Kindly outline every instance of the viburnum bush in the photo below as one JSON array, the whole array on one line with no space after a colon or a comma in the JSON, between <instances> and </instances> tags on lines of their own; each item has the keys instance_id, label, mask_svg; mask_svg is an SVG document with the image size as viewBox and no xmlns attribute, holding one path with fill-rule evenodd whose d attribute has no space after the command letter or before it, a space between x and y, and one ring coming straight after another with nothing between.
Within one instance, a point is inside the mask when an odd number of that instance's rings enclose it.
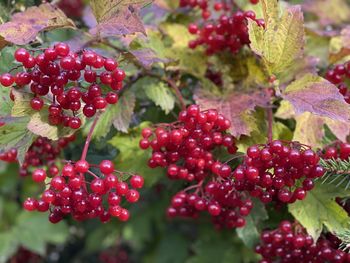
<instances>
[{"instance_id":1,"label":"viburnum bush","mask_svg":"<svg viewBox=\"0 0 350 263\"><path fill-rule=\"evenodd\" d=\"M202 262L249 262L272 263L279 262L350 263L350 108L349 104L350 54L349 38L350 4L345 0L330 1L224 0L151 0L29 1L0 1L0 262Z\"/></svg>"}]
</instances>

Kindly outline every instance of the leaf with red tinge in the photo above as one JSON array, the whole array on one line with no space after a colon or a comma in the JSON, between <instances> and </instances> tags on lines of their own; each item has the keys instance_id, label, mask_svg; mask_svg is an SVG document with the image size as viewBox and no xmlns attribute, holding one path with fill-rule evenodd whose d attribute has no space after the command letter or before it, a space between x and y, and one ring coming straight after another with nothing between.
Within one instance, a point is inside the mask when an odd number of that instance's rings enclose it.
<instances>
[{"instance_id":1,"label":"leaf with red tinge","mask_svg":"<svg viewBox=\"0 0 350 263\"><path fill-rule=\"evenodd\" d=\"M94 35L97 35L101 37L106 37L118 35L125 35L140 32L146 35L146 32L142 21L139 15L139 12L142 7L152 2L152 0L91 0L90 3L91 7L96 19L97 23L95 27L91 28L89 32Z\"/></svg>"},{"instance_id":2,"label":"leaf with red tinge","mask_svg":"<svg viewBox=\"0 0 350 263\"><path fill-rule=\"evenodd\" d=\"M231 121L231 132L233 136L237 137L241 135L250 135L252 130L250 125L253 124L251 119L252 117L249 113L254 110L258 106L264 107L268 106L270 99L268 95L263 91L256 91L248 94L235 92L231 93L224 97L219 97L212 94L206 91L199 89L195 91L194 98L197 104L199 104L203 110L212 108L216 109L227 118Z\"/></svg>"},{"instance_id":3,"label":"leaf with red tinge","mask_svg":"<svg viewBox=\"0 0 350 263\"><path fill-rule=\"evenodd\" d=\"M347 136L350 134L350 126L349 122L344 122L313 114L309 112L305 112L299 115L296 115L293 107L287 100L283 100L275 116L282 119L287 119L294 118L296 122L295 130L293 136L293 140L299 141L305 144L309 145L313 147L322 147L322 140L325 135L324 125L327 125L328 127L337 138L342 141L346 141Z\"/></svg>"},{"instance_id":4,"label":"leaf with red tinge","mask_svg":"<svg viewBox=\"0 0 350 263\"><path fill-rule=\"evenodd\" d=\"M350 106L345 101L343 97L339 92L336 86L319 76L310 74L306 74L301 78L293 82L289 85L286 88L282 93L282 97L291 103L295 109L296 115L305 112L310 112L314 114L330 118L334 120L347 121L350 119Z\"/></svg>"},{"instance_id":5,"label":"leaf with red tinge","mask_svg":"<svg viewBox=\"0 0 350 263\"><path fill-rule=\"evenodd\" d=\"M135 58L143 67L148 68L150 69L153 64L159 62L163 63L167 63L171 60L167 59L158 58L156 54L152 49L146 48L143 49L134 50L130 50L130 52Z\"/></svg>"},{"instance_id":6,"label":"leaf with red tinge","mask_svg":"<svg viewBox=\"0 0 350 263\"><path fill-rule=\"evenodd\" d=\"M48 30L56 28L69 27L76 27L73 21L67 18L65 14L59 9L49 4L43 4L37 7L31 7L23 12L17 13L11 17L11 21L0 25L0 36L8 42L13 43L17 45L23 45L28 43L34 40L39 33L44 30Z\"/></svg>"}]
</instances>

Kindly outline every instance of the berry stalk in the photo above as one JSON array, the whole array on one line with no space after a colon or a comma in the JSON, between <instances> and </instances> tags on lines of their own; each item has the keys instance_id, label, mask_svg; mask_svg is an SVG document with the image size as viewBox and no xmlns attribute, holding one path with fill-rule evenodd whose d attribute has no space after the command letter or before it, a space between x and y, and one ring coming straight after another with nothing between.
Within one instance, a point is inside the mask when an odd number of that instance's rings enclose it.
<instances>
[{"instance_id":1,"label":"berry stalk","mask_svg":"<svg viewBox=\"0 0 350 263\"><path fill-rule=\"evenodd\" d=\"M85 161L87 154L88 149L91 141L94 130L102 113L97 113L91 127L90 128L88 135L86 139L84 147L82 152L81 159L81 160Z\"/></svg>"},{"instance_id":2,"label":"berry stalk","mask_svg":"<svg viewBox=\"0 0 350 263\"><path fill-rule=\"evenodd\" d=\"M271 143L273 139L273 112L271 107L270 107L266 109L267 114L268 130L268 143Z\"/></svg>"}]
</instances>

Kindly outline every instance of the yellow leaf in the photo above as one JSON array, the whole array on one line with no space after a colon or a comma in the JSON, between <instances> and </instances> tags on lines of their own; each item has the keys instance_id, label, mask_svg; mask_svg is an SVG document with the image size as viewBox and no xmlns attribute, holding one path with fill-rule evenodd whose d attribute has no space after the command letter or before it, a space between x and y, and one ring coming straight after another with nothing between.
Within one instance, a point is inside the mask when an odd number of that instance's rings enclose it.
<instances>
[{"instance_id":1,"label":"yellow leaf","mask_svg":"<svg viewBox=\"0 0 350 263\"><path fill-rule=\"evenodd\" d=\"M255 53L261 56L270 74L277 74L282 72L287 68L292 65L295 59L301 57L304 44L304 36L303 15L300 6L294 6L287 9L283 12L282 17L279 18L277 0L264 0L262 5L265 21L267 21L265 29L258 27L253 20L248 20L249 37L251 41L251 47Z\"/></svg>"}]
</instances>

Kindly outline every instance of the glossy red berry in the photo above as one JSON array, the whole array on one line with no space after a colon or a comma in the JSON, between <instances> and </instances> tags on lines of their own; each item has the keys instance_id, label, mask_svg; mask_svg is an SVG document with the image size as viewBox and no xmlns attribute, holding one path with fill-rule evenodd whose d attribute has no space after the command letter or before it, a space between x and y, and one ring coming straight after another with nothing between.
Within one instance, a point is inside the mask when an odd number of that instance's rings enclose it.
<instances>
[{"instance_id":1,"label":"glossy red berry","mask_svg":"<svg viewBox=\"0 0 350 263\"><path fill-rule=\"evenodd\" d=\"M102 173L107 175L113 173L114 171L114 164L109 160L104 160L99 164L99 168L101 172Z\"/></svg>"},{"instance_id":2,"label":"glossy red berry","mask_svg":"<svg viewBox=\"0 0 350 263\"><path fill-rule=\"evenodd\" d=\"M31 98L30 105L33 110L39 111L43 108L44 104L44 102L41 98L37 97L34 97L32 100Z\"/></svg>"}]
</instances>

